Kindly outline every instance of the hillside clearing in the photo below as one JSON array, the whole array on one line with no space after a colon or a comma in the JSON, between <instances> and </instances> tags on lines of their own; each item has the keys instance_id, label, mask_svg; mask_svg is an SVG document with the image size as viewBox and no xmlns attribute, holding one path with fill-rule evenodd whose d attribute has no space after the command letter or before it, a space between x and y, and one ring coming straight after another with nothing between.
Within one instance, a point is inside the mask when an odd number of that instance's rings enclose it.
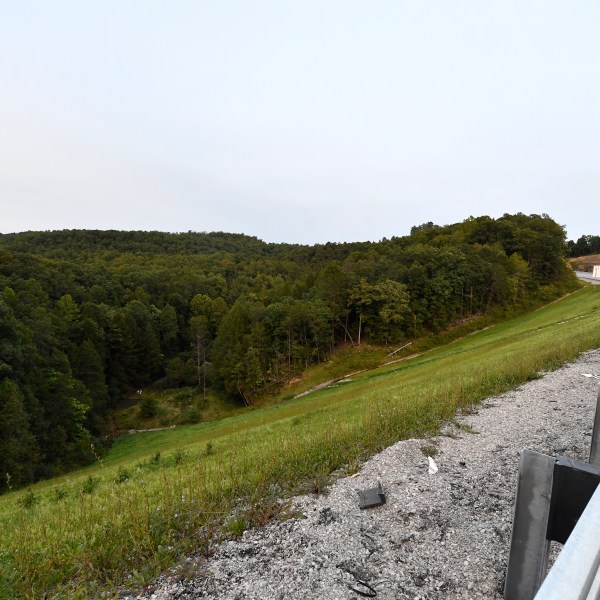
<instances>
[{"instance_id":1,"label":"hillside clearing","mask_svg":"<svg viewBox=\"0 0 600 600\"><path fill-rule=\"evenodd\" d=\"M522 316L407 361L358 375L352 380L279 405L253 411L217 422L120 438L104 461L67 477L32 486L29 490L0 497L0 526L5 533L0 542L0 573L6 593L35 597L45 593L89 595L121 585L144 585L188 551L210 552L218 531L237 535L248 526L266 522L280 510L278 498L298 492L323 489L333 473L342 474L356 471L367 457L402 439L435 435L441 420L450 418L460 408L471 410L486 397L509 390L547 370L552 370L586 350L600 346L600 297L594 289L586 288L545 309Z\"/></svg>"}]
</instances>

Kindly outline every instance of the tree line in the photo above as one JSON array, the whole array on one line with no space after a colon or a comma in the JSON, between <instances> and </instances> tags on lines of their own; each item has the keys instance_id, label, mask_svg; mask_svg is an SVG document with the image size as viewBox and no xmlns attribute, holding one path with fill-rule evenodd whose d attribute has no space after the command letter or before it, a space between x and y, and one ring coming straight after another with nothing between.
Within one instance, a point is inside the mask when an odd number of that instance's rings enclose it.
<instances>
[{"instance_id":1,"label":"tree line","mask_svg":"<svg viewBox=\"0 0 600 600\"><path fill-rule=\"evenodd\" d=\"M600 236L587 235L583 235L576 241L569 240L567 243L570 251L570 255L574 257L579 257L597 254L600 254Z\"/></svg>"},{"instance_id":2,"label":"tree line","mask_svg":"<svg viewBox=\"0 0 600 600\"><path fill-rule=\"evenodd\" d=\"M457 320L493 313L509 312L533 302L548 300L576 285L564 259L568 252L563 228L546 215L515 214L495 219L485 216L446 226L429 223L413 227L410 235L373 242L315 245L267 244L253 237L223 233L185 233L86 231L27 232L0 236L0 490L58 474L93 460L110 443L110 413L127 393L157 382L167 386L193 385L216 390L248 406L261 391L277 386L317 362L324 361L342 344L393 344L444 328Z\"/></svg>"}]
</instances>

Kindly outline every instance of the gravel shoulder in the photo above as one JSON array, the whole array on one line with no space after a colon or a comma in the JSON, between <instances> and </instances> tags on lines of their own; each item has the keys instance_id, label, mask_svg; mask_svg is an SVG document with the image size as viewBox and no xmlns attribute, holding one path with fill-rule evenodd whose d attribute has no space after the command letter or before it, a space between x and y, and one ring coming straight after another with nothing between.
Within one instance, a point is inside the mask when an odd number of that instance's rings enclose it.
<instances>
[{"instance_id":1,"label":"gravel shoulder","mask_svg":"<svg viewBox=\"0 0 600 600\"><path fill-rule=\"evenodd\" d=\"M359 580L367 583L380 599L501 599L508 554L520 451L525 447L553 456L559 448L575 459L587 460L590 443L599 381L583 374L600 374L600 349L582 354L578 360L506 394L487 399L473 414L458 416L454 424L445 424L441 435L425 440L412 439L397 443L370 459L357 474L336 481L323 495L295 497L292 504L305 518L268 523L265 527L247 531L239 540L222 542L211 559L189 558L185 571L188 577L166 576L157 581L153 592L135 598L207 598L225 600L314 599L337 600L358 598L369 591ZM379 507L359 510L358 491L377 486L381 482L388 502ZM430 475L423 447L435 446L438 472Z\"/></svg>"}]
</instances>

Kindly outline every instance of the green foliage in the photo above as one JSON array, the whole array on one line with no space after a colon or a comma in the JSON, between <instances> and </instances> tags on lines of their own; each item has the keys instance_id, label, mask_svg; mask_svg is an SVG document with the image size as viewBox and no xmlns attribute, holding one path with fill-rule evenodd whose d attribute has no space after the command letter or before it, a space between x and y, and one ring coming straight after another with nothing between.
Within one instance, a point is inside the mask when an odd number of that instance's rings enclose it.
<instances>
[{"instance_id":1,"label":"green foliage","mask_svg":"<svg viewBox=\"0 0 600 600\"><path fill-rule=\"evenodd\" d=\"M81 489L83 494L90 495L95 491L99 484L99 480L91 475L89 475L83 484Z\"/></svg>"},{"instance_id":2,"label":"green foliage","mask_svg":"<svg viewBox=\"0 0 600 600\"><path fill-rule=\"evenodd\" d=\"M173 456L173 460L176 466L177 465L181 465L185 460L187 456L187 454L183 449L179 448L178 448L174 454Z\"/></svg>"},{"instance_id":3,"label":"green foliage","mask_svg":"<svg viewBox=\"0 0 600 600\"><path fill-rule=\"evenodd\" d=\"M588 255L600 254L600 236L588 235L582 235L576 242L569 240L568 244L571 256L576 257L580 257Z\"/></svg>"},{"instance_id":4,"label":"green foliage","mask_svg":"<svg viewBox=\"0 0 600 600\"><path fill-rule=\"evenodd\" d=\"M421 446L420 445L420 450L423 454L425 456L434 457L438 455L439 453L439 449L434 444L430 443L429 444L425 444Z\"/></svg>"},{"instance_id":5,"label":"green foliage","mask_svg":"<svg viewBox=\"0 0 600 600\"><path fill-rule=\"evenodd\" d=\"M232 536L237 537L241 536L248 527L249 525L248 521L243 517L239 516L231 519L227 524L227 530Z\"/></svg>"},{"instance_id":6,"label":"green foliage","mask_svg":"<svg viewBox=\"0 0 600 600\"><path fill-rule=\"evenodd\" d=\"M69 496L69 492L67 488L63 486L59 486L55 487L52 494L53 498L56 502L63 500Z\"/></svg>"},{"instance_id":7,"label":"green foliage","mask_svg":"<svg viewBox=\"0 0 600 600\"><path fill-rule=\"evenodd\" d=\"M7 474L6 483L7 488L24 484L31 480L31 468L39 458L39 450L35 439L30 431L29 422L24 403L23 397L16 383L9 380L5 380L0 383L0 473Z\"/></svg>"},{"instance_id":8,"label":"green foliage","mask_svg":"<svg viewBox=\"0 0 600 600\"><path fill-rule=\"evenodd\" d=\"M122 466L121 465L118 469L117 474L114 480L114 482L118 484L123 483L129 480L131 476L129 471L127 469Z\"/></svg>"},{"instance_id":9,"label":"green foliage","mask_svg":"<svg viewBox=\"0 0 600 600\"><path fill-rule=\"evenodd\" d=\"M157 401L155 397L150 395L143 396L143 398L139 406L139 414L142 419L149 419L155 417L158 413L158 405Z\"/></svg>"},{"instance_id":10,"label":"green foliage","mask_svg":"<svg viewBox=\"0 0 600 600\"><path fill-rule=\"evenodd\" d=\"M39 500L38 496L34 493L32 489L28 489L23 496L20 497L17 502L21 506L26 509L31 509L37 504Z\"/></svg>"},{"instance_id":11,"label":"green foliage","mask_svg":"<svg viewBox=\"0 0 600 600\"><path fill-rule=\"evenodd\" d=\"M185 362L179 357L175 357L169 361L166 370L166 374L172 384L178 387L183 380L185 376Z\"/></svg>"},{"instance_id":12,"label":"green foliage","mask_svg":"<svg viewBox=\"0 0 600 600\"><path fill-rule=\"evenodd\" d=\"M159 428L164 428L205 421L211 421L235 414L243 408L209 388L204 396L202 387L187 387L171 388L160 390L148 388L143 390L143 394L131 394L126 401L128 405L116 410L113 415L112 422L113 426L120 431L141 430ZM145 419L141 413L142 404L144 400L152 403L154 416Z\"/></svg>"},{"instance_id":13,"label":"green foliage","mask_svg":"<svg viewBox=\"0 0 600 600\"><path fill-rule=\"evenodd\" d=\"M597 326L600 307L597 290L585 288L545 307L403 361L355 375L345 385L329 387L278 405L241 411L237 416L211 423L120 437L102 462L66 478L36 484L32 489L39 500L32 511L15 510L16 492L0 496L0 577L6 597L94 597L114 595L116 589L131 588L133 573L143 582L180 561L181 555L194 551L210 554L212 539L243 531L243 522L262 525L273 513L274 499L303 491L322 492L334 473L351 472L373 452L402 438L425 437L436 432L441 419L445 423L463 406L467 412L489 395L502 393L525 382L532 373L552 369L587 349L600 346L600 331ZM135 475L123 486L113 484L121 466ZM80 493L86 477L92 477L96 484L93 495ZM52 496L56 487L70 490L58 506ZM187 457L175 466L174 454L179 448ZM210 442L219 450L211 455L205 450ZM165 458L151 462L159 451ZM369 357L367 348L359 352Z\"/></svg>"},{"instance_id":14,"label":"green foliage","mask_svg":"<svg viewBox=\"0 0 600 600\"><path fill-rule=\"evenodd\" d=\"M155 426L205 420L211 417L210 396L218 394L241 407L260 403L265 394L273 394L287 382L301 377L309 367L329 361L343 345L402 344L426 334L438 334L455 323L505 315L556 298L578 286L564 260L568 250L563 229L546 215L515 214L495 219L484 216L445 226L428 223L412 228L411 235L378 242L306 246L264 243L253 237L222 233L188 233L72 231L34 232L0 235L0 430L0 469L10 473L17 488L95 461L92 443L101 455L118 432L113 413L134 390L196 385L203 400L182 408L176 419L149 395L143 398L138 416ZM587 251L596 246L592 235L577 244Z\"/></svg>"}]
</instances>

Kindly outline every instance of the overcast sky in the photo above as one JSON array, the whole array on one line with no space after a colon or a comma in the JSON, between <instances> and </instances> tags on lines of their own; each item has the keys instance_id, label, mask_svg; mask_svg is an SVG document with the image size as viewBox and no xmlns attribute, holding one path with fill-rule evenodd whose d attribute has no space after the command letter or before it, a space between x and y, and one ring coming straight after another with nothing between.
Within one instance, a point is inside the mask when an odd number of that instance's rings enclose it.
<instances>
[{"instance_id":1,"label":"overcast sky","mask_svg":"<svg viewBox=\"0 0 600 600\"><path fill-rule=\"evenodd\" d=\"M3 2L0 20L0 232L73 228L241 232L274 242L316 242L374 240L409 233L411 226L429 221L444 225L484 214L497 217L507 212L546 213L567 228L568 239L600 232L600 3L589 0L422 0L402 1L171 0L33 1Z\"/></svg>"}]
</instances>

